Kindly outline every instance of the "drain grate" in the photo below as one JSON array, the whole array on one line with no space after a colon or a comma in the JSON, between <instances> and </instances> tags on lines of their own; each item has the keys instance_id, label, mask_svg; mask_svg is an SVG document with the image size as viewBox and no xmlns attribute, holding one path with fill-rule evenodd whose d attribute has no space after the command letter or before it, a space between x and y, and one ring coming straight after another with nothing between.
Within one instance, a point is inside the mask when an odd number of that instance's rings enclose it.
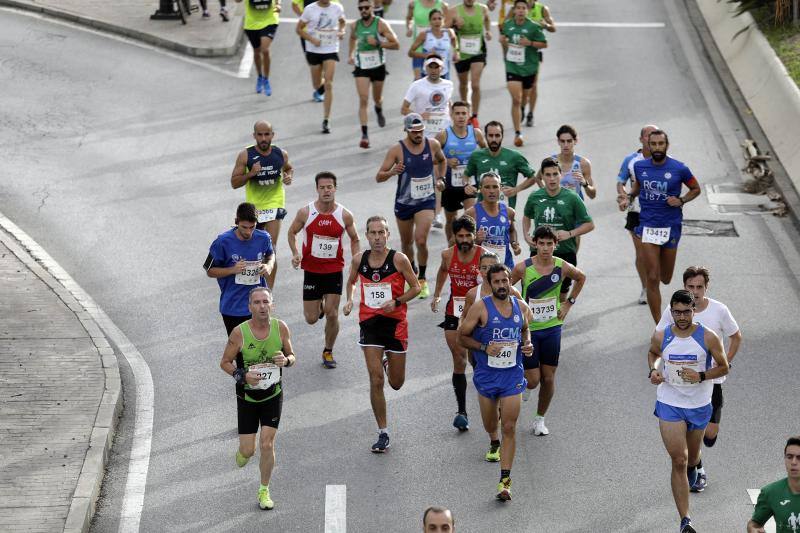
<instances>
[{"instance_id":1,"label":"drain grate","mask_svg":"<svg viewBox=\"0 0 800 533\"><path fill-rule=\"evenodd\" d=\"M721 220L684 220L681 235L724 237L739 237L738 233L735 228L733 221Z\"/></svg>"}]
</instances>

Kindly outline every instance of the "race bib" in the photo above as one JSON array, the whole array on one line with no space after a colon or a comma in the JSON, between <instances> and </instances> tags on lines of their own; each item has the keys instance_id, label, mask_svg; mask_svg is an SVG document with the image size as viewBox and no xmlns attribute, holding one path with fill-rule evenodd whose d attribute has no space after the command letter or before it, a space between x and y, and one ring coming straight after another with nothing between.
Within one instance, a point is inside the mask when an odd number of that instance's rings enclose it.
<instances>
[{"instance_id":1,"label":"race bib","mask_svg":"<svg viewBox=\"0 0 800 533\"><path fill-rule=\"evenodd\" d=\"M272 209L260 210L256 210L258 223L263 223L271 221L276 220L278 208L274 208Z\"/></svg>"},{"instance_id":2,"label":"race bib","mask_svg":"<svg viewBox=\"0 0 800 533\"><path fill-rule=\"evenodd\" d=\"M428 198L434 195L434 183L431 175L419 178L413 177L411 178L410 189L410 194L412 199L419 200Z\"/></svg>"},{"instance_id":3,"label":"race bib","mask_svg":"<svg viewBox=\"0 0 800 533\"><path fill-rule=\"evenodd\" d=\"M261 261L245 261L245 271L236 274L235 279L235 283L241 285L255 285L259 284L260 277Z\"/></svg>"},{"instance_id":4,"label":"race bib","mask_svg":"<svg viewBox=\"0 0 800 533\"><path fill-rule=\"evenodd\" d=\"M494 253L499 259L501 263L505 263L506 253L507 248L505 244L492 243L488 242L483 242L481 245L486 251Z\"/></svg>"},{"instance_id":5,"label":"race bib","mask_svg":"<svg viewBox=\"0 0 800 533\"><path fill-rule=\"evenodd\" d=\"M254 372L259 374L260 380L258 384L250 387L253 389L264 390L268 389L281 380L281 375L279 367L271 363L264 363L248 366L248 372Z\"/></svg>"},{"instance_id":6,"label":"race bib","mask_svg":"<svg viewBox=\"0 0 800 533\"><path fill-rule=\"evenodd\" d=\"M684 368L688 368L697 372L699 371L699 367L696 355L688 355L670 354L664 361L664 376L666 381L672 385L682 387L696 385L700 383L693 383L683 379L680 374Z\"/></svg>"},{"instance_id":7,"label":"race bib","mask_svg":"<svg viewBox=\"0 0 800 533\"><path fill-rule=\"evenodd\" d=\"M489 345L500 345L501 349L500 353L496 356L488 355L488 365L493 368L509 368L516 365L516 356L518 345L518 341L492 341Z\"/></svg>"},{"instance_id":8,"label":"race bib","mask_svg":"<svg viewBox=\"0 0 800 533\"><path fill-rule=\"evenodd\" d=\"M642 232L642 242L658 245L662 245L669 241L671 231L671 227L657 228L644 226Z\"/></svg>"},{"instance_id":9,"label":"race bib","mask_svg":"<svg viewBox=\"0 0 800 533\"><path fill-rule=\"evenodd\" d=\"M373 50L367 51L358 52L358 61L361 69L372 69L380 66L383 64L381 55L379 50Z\"/></svg>"},{"instance_id":10,"label":"race bib","mask_svg":"<svg viewBox=\"0 0 800 533\"><path fill-rule=\"evenodd\" d=\"M316 33L320 41L320 48L327 47L338 47L339 42L338 33L337 29L317 29Z\"/></svg>"},{"instance_id":11,"label":"race bib","mask_svg":"<svg viewBox=\"0 0 800 533\"><path fill-rule=\"evenodd\" d=\"M460 38L460 52L465 54L472 55L476 55L481 53L482 47L482 40L481 35L462 35Z\"/></svg>"},{"instance_id":12,"label":"race bib","mask_svg":"<svg viewBox=\"0 0 800 533\"><path fill-rule=\"evenodd\" d=\"M556 300L555 296L550 298L538 299L529 299L528 302L530 308L533 314L533 322L538 322L543 323L557 317Z\"/></svg>"},{"instance_id":13,"label":"race bib","mask_svg":"<svg viewBox=\"0 0 800 533\"><path fill-rule=\"evenodd\" d=\"M318 235L314 233L312 241L311 254L314 258L327 259L336 258L339 250L339 239L334 237Z\"/></svg>"},{"instance_id":14,"label":"race bib","mask_svg":"<svg viewBox=\"0 0 800 533\"><path fill-rule=\"evenodd\" d=\"M464 187L463 179L464 173L467 165L459 165L456 167L451 169L451 183L453 187Z\"/></svg>"},{"instance_id":15,"label":"race bib","mask_svg":"<svg viewBox=\"0 0 800 533\"><path fill-rule=\"evenodd\" d=\"M508 44L506 55L506 60L509 62L519 64L524 64L525 60L525 47L518 45L512 44Z\"/></svg>"},{"instance_id":16,"label":"race bib","mask_svg":"<svg viewBox=\"0 0 800 533\"><path fill-rule=\"evenodd\" d=\"M447 114L442 112L430 112L428 118L424 119L426 134L431 135L438 134L445 129L448 118Z\"/></svg>"},{"instance_id":17,"label":"race bib","mask_svg":"<svg viewBox=\"0 0 800 533\"><path fill-rule=\"evenodd\" d=\"M373 309L379 309L383 304L392 300L392 291L390 283L363 283L364 299L364 304Z\"/></svg>"},{"instance_id":18,"label":"race bib","mask_svg":"<svg viewBox=\"0 0 800 533\"><path fill-rule=\"evenodd\" d=\"M465 297L453 297L453 316L459 318L462 316L465 305Z\"/></svg>"}]
</instances>

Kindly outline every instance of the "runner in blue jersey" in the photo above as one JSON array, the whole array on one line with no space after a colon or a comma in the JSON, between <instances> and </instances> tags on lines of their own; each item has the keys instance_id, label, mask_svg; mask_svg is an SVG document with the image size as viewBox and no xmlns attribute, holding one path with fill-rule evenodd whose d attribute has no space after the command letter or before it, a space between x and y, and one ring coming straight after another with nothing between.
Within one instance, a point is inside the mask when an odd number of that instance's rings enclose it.
<instances>
[{"instance_id":1,"label":"runner in blue jersey","mask_svg":"<svg viewBox=\"0 0 800 533\"><path fill-rule=\"evenodd\" d=\"M272 240L266 231L256 229L257 217L255 205L249 203L243 203L238 206L235 221L235 227L219 235L212 243L204 267L208 276L217 279L221 291L219 307L228 336L237 325L251 318L248 305L250 290L257 286L267 286L266 279L274 267L275 261Z\"/></svg>"},{"instance_id":2,"label":"runner in blue jersey","mask_svg":"<svg viewBox=\"0 0 800 533\"><path fill-rule=\"evenodd\" d=\"M464 212L475 219L478 228L477 241L485 250L492 252L511 270L514 266L513 255L519 255L521 251L514 222L515 218L515 210L500 201L500 197L502 184L499 176L495 173L490 171L482 175L480 181L480 191L482 200Z\"/></svg>"},{"instance_id":3,"label":"runner in blue jersey","mask_svg":"<svg viewBox=\"0 0 800 533\"><path fill-rule=\"evenodd\" d=\"M510 273L506 265L496 264L488 269L487 278L492 294L476 301L462 321L458 333L459 344L473 353L475 362L473 381L476 388L484 426L489 435L497 433L499 407L502 438L502 442L492 441L486 457L490 461L495 461L498 448L501 472L496 497L502 501L511 500L511 470L515 453L516 423L520 409L521 393L526 387L522 358L534 354L527 325L534 318L526 303L510 295Z\"/></svg>"},{"instance_id":4,"label":"runner in blue jersey","mask_svg":"<svg viewBox=\"0 0 800 533\"><path fill-rule=\"evenodd\" d=\"M649 134L648 143L652 157L633 164L635 182L631 193L639 198L640 206L640 224L633 230L641 242L646 271L647 301L654 322L658 324L661 314L661 299L659 283L670 284L673 275L678 245L681 234L683 214L682 209L683 205L700 195L701 190L697 180L685 164L667 156L669 142L667 134L662 130L655 130ZM683 184L689 189L684 196L680 196Z\"/></svg>"},{"instance_id":5,"label":"runner in blue jersey","mask_svg":"<svg viewBox=\"0 0 800 533\"><path fill-rule=\"evenodd\" d=\"M404 128L406 137L390 148L376 176L376 182L382 183L397 175L397 185L394 210L400 235L402 252L409 258L420 282L421 288L419 298L423 299L428 297L430 293L425 279L428 254L427 240L434 217L435 203L434 187L443 190L445 185L446 160L440 145L436 139L428 139L424 137L425 124L422 117L416 113L409 113L404 118ZM416 263L414 251L415 244L417 250Z\"/></svg>"},{"instance_id":6,"label":"runner in blue jersey","mask_svg":"<svg viewBox=\"0 0 800 533\"><path fill-rule=\"evenodd\" d=\"M449 243L453 241L452 224L460 209L469 209L475 202L475 196L465 194L464 172L470 156L477 148L486 148L486 143L482 131L469 124L470 116L470 109L469 104L463 101L457 101L451 105L451 125L439 133L436 138L441 145L447 161L447 172L445 178L445 188L442 193L441 204L445 211L445 232Z\"/></svg>"}]
</instances>

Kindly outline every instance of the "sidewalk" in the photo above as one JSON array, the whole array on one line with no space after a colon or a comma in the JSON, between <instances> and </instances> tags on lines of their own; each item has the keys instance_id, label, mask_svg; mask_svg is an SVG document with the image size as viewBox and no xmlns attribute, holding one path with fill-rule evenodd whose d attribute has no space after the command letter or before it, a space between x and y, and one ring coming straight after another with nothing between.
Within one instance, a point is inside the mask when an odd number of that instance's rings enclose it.
<instances>
[{"instance_id":1,"label":"sidewalk","mask_svg":"<svg viewBox=\"0 0 800 533\"><path fill-rule=\"evenodd\" d=\"M119 374L114 353L97 326L77 300L32 257L11 235L0 229L0 530L35 532L87 531L104 472L105 460L113 438L114 426L121 407Z\"/></svg>"},{"instance_id":2,"label":"sidewalk","mask_svg":"<svg viewBox=\"0 0 800 533\"><path fill-rule=\"evenodd\" d=\"M161 47L196 56L229 56L235 54L241 42L244 9L243 4L231 0L227 2L231 21L223 23L219 15L219 0L208 0L211 19L202 19L199 11L194 11L183 26L179 20L151 20L150 16L155 12L159 4L158 0L0 0L0 5L4 5L43 13L146 42ZM198 5L197 0L192 0L193 4Z\"/></svg>"}]
</instances>

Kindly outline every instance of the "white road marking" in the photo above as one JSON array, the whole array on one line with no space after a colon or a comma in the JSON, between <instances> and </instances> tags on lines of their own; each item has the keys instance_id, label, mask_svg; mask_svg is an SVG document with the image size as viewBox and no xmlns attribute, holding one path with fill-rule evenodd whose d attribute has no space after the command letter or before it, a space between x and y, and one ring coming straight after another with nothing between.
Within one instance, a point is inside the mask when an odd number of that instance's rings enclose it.
<instances>
[{"instance_id":1,"label":"white road marking","mask_svg":"<svg viewBox=\"0 0 800 533\"><path fill-rule=\"evenodd\" d=\"M660 22L558 22L556 27L574 27L597 28L664 28L666 23ZM384 19L388 24L395 25L405 26L406 21L399 19ZM297 23L299 19L295 17L281 17L279 21L289 23ZM493 21L492 25L497 27L497 22ZM352 22L356 19L348 19L348 23Z\"/></svg>"},{"instance_id":2,"label":"white road marking","mask_svg":"<svg viewBox=\"0 0 800 533\"><path fill-rule=\"evenodd\" d=\"M249 78L250 74L254 61L254 54L252 46L246 43L244 52L241 59L237 75L238 78Z\"/></svg>"},{"instance_id":3,"label":"white road marking","mask_svg":"<svg viewBox=\"0 0 800 533\"><path fill-rule=\"evenodd\" d=\"M138 533L144 497L150 457L154 406L154 394L152 376L148 365L137 349L93 300L44 249L15 224L0 213L0 226L17 239L30 253L39 262L60 282L87 311L109 339L113 342L128 362L134 375L136 393L134 431L126 483L123 498L119 530L123 533Z\"/></svg>"},{"instance_id":4,"label":"white road marking","mask_svg":"<svg viewBox=\"0 0 800 533\"><path fill-rule=\"evenodd\" d=\"M776 524L773 518L770 518L764 526L765 533L776 533ZM760 489L746 489L749 496L752 504L755 505L758 497L760 493Z\"/></svg>"},{"instance_id":5,"label":"white road marking","mask_svg":"<svg viewBox=\"0 0 800 533\"><path fill-rule=\"evenodd\" d=\"M346 485L326 485L325 494L325 533L346 533Z\"/></svg>"}]
</instances>

